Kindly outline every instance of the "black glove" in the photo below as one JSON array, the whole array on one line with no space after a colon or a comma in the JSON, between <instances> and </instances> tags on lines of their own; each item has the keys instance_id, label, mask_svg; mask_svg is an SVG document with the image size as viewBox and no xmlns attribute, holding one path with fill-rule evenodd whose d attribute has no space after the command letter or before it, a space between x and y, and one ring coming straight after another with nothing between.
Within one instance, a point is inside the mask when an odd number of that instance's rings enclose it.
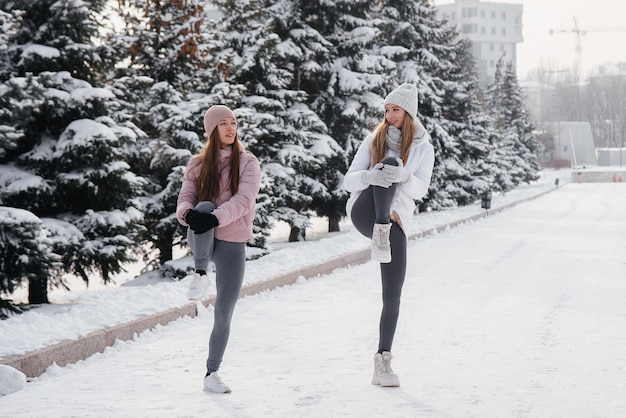
<instances>
[{"instance_id":1,"label":"black glove","mask_svg":"<svg viewBox=\"0 0 626 418\"><path fill-rule=\"evenodd\" d=\"M214 215L210 213L201 212L191 209L186 215L185 220L191 229L197 234L204 233L216 227L219 223L217 219Z\"/></svg>"}]
</instances>

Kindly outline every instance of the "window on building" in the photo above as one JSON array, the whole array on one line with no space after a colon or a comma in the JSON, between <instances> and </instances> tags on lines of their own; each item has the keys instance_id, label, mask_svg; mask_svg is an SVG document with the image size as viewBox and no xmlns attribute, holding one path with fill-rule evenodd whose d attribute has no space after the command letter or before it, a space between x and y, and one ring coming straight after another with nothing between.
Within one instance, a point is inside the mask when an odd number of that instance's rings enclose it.
<instances>
[{"instance_id":1,"label":"window on building","mask_svg":"<svg viewBox=\"0 0 626 418\"><path fill-rule=\"evenodd\" d=\"M506 12L502 11L504 12L501 12L501 18L502 20L506 20Z\"/></svg>"},{"instance_id":2,"label":"window on building","mask_svg":"<svg viewBox=\"0 0 626 418\"><path fill-rule=\"evenodd\" d=\"M489 65L492 69L495 65L494 60L489 60Z\"/></svg>"},{"instance_id":3,"label":"window on building","mask_svg":"<svg viewBox=\"0 0 626 418\"><path fill-rule=\"evenodd\" d=\"M477 8L463 8L462 11L462 17L477 17L478 13L478 12Z\"/></svg>"},{"instance_id":4,"label":"window on building","mask_svg":"<svg viewBox=\"0 0 626 418\"><path fill-rule=\"evenodd\" d=\"M495 49L495 47L493 43L490 43L489 45L489 49L492 53Z\"/></svg>"},{"instance_id":5,"label":"window on building","mask_svg":"<svg viewBox=\"0 0 626 418\"><path fill-rule=\"evenodd\" d=\"M495 35L496 33L496 29L497 28L493 27L491 29L491 35Z\"/></svg>"},{"instance_id":6,"label":"window on building","mask_svg":"<svg viewBox=\"0 0 626 418\"><path fill-rule=\"evenodd\" d=\"M491 18L495 19L496 17L496 13L497 12L493 11L491 13Z\"/></svg>"},{"instance_id":7,"label":"window on building","mask_svg":"<svg viewBox=\"0 0 626 418\"><path fill-rule=\"evenodd\" d=\"M506 36L506 28L502 27L504 28L501 28L501 35Z\"/></svg>"},{"instance_id":8,"label":"window on building","mask_svg":"<svg viewBox=\"0 0 626 418\"><path fill-rule=\"evenodd\" d=\"M483 36L486 32L486 31L485 27L481 27L481 33Z\"/></svg>"},{"instance_id":9,"label":"window on building","mask_svg":"<svg viewBox=\"0 0 626 418\"><path fill-rule=\"evenodd\" d=\"M485 11L483 10L481 10L480 13L481 18L485 18Z\"/></svg>"},{"instance_id":10,"label":"window on building","mask_svg":"<svg viewBox=\"0 0 626 418\"><path fill-rule=\"evenodd\" d=\"M463 25L462 30L463 33L476 33L478 32L478 28L476 24L465 24L467 25Z\"/></svg>"}]
</instances>

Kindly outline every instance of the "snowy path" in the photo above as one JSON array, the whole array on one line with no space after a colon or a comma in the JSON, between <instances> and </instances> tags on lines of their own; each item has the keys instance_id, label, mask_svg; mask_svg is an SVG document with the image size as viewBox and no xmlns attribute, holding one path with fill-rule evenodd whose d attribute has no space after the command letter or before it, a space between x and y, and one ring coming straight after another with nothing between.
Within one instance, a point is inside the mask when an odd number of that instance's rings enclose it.
<instances>
[{"instance_id":1,"label":"snowy path","mask_svg":"<svg viewBox=\"0 0 626 418\"><path fill-rule=\"evenodd\" d=\"M206 394L200 390L212 313L206 310L196 319L184 318L168 326L140 335L135 341L121 342L84 362L62 368L53 368L16 393L0 398L0 416L163 417L340 417L626 417L626 281L626 187L622 184L574 184L498 214L411 243L409 272L404 289L402 310L394 347L394 369L400 376L402 388L383 389L369 385L377 336L380 294L378 267L372 262L289 287L240 300L235 315L230 343L220 374L234 390L230 395Z\"/></svg>"}]
</instances>

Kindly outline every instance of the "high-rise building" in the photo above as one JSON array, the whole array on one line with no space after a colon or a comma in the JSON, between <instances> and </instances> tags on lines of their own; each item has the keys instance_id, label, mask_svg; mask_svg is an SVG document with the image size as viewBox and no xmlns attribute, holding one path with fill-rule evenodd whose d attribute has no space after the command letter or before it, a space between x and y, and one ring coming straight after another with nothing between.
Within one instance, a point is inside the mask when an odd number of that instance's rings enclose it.
<instances>
[{"instance_id":1,"label":"high-rise building","mask_svg":"<svg viewBox=\"0 0 626 418\"><path fill-rule=\"evenodd\" d=\"M514 68L516 68L516 44L523 41L522 30L522 18L523 6L519 4L488 2L482 2L478 0L454 0L454 2L437 6L439 16L447 20L452 24L457 26L463 36L467 37L472 43L472 53L474 57L481 84L486 85L492 81L498 60L504 53L506 61L512 62Z\"/></svg>"}]
</instances>

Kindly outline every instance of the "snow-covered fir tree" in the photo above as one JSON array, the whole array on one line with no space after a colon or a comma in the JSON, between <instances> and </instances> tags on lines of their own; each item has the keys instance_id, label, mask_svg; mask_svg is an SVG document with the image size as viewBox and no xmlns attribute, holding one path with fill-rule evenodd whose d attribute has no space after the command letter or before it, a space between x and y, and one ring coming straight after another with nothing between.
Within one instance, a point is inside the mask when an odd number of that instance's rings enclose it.
<instances>
[{"instance_id":1,"label":"snow-covered fir tree","mask_svg":"<svg viewBox=\"0 0 626 418\"><path fill-rule=\"evenodd\" d=\"M0 3L0 80L5 80L10 77L12 68L11 57L12 53L9 47L10 40L15 37L19 29L21 18L21 14L15 10L11 12L7 11L5 5L6 1L2 0Z\"/></svg>"},{"instance_id":2,"label":"snow-covered fir tree","mask_svg":"<svg viewBox=\"0 0 626 418\"><path fill-rule=\"evenodd\" d=\"M333 45L316 30L303 20L304 2L290 1L279 1L269 10L273 13L276 32L281 40L281 66L293 74L290 85L293 89L312 93L303 98L308 106L313 103L321 77L325 74L324 68L328 68ZM308 209L315 211L318 216L328 218L328 232L339 231L339 224L345 203L344 192L340 188L346 156L345 151L334 137L330 135L325 123L318 116L307 109L307 118L311 119L308 135L311 136L304 141L310 145L306 151L315 158L300 166L309 178L304 178L302 192L309 196ZM303 232L302 226L293 229L292 234L296 230Z\"/></svg>"},{"instance_id":3,"label":"snow-covered fir tree","mask_svg":"<svg viewBox=\"0 0 626 418\"><path fill-rule=\"evenodd\" d=\"M309 100L303 88L308 76L317 74L319 65L314 58L324 56L325 41L300 21L296 2L283 0L270 2L218 0L216 3L223 15L220 33L221 50L215 54L215 67L219 69L225 81L246 87L242 101L242 125L240 131L248 143L251 151L259 158L263 175L262 190L269 198L264 207L274 219L287 222L292 228L292 240L300 239L309 222L313 200L327 193L326 186L319 178L319 173L329 169L327 161L339 153L339 148L328 134L325 124L307 104Z\"/></svg>"},{"instance_id":4,"label":"snow-covered fir tree","mask_svg":"<svg viewBox=\"0 0 626 418\"><path fill-rule=\"evenodd\" d=\"M501 190L507 191L522 183L528 183L538 179L538 173L541 169L538 156L541 146L533 132L533 127L529 120L529 117L522 91L519 85L511 61L506 61L504 55L498 61L493 81L488 88L485 96L486 106L489 110L494 121L495 127L500 134L500 139L495 145L494 153L497 154L508 174L506 181L500 181Z\"/></svg>"},{"instance_id":5,"label":"snow-covered fir tree","mask_svg":"<svg viewBox=\"0 0 626 418\"><path fill-rule=\"evenodd\" d=\"M388 44L382 47L391 54L398 63L397 74L398 82L410 82L418 85L420 118L431 136L435 150L436 162L429 192L422 205L436 209L470 203L476 199L480 191L488 188L490 183L489 166L486 159L489 155L488 128L489 124L478 99L480 93L468 42L462 39L457 31L437 18L436 11L429 1L394 0L382 2L380 12L380 25Z\"/></svg>"},{"instance_id":6,"label":"snow-covered fir tree","mask_svg":"<svg viewBox=\"0 0 626 418\"><path fill-rule=\"evenodd\" d=\"M111 63L105 47L95 47L94 41L98 35L99 28L107 21L104 12L107 0L26 0L16 1L2 0L0 9L6 12L20 17L20 28L10 41L12 45L9 49L13 68L20 74L32 73L37 74L44 71L68 71L74 77L91 82L100 77L98 69Z\"/></svg>"},{"instance_id":7,"label":"snow-covered fir tree","mask_svg":"<svg viewBox=\"0 0 626 418\"><path fill-rule=\"evenodd\" d=\"M195 75L205 69L209 35L206 25L207 18L203 1L144 1L126 0L119 3L124 26L115 33L109 34L109 38L120 56L130 58L117 65L112 91L125 103L117 112L118 119L130 121L147 134L139 139L132 152L131 164L134 170L149 181L140 200L146 228L145 239L155 251L147 254L146 263L158 267L173 259L173 247L185 240L185 231L176 220L175 213L177 197L181 185L184 168L191 156L202 149L204 140L202 129L202 113L212 104L206 95L198 99L189 99L197 86L202 84L203 80Z\"/></svg>"},{"instance_id":8,"label":"snow-covered fir tree","mask_svg":"<svg viewBox=\"0 0 626 418\"><path fill-rule=\"evenodd\" d=\"M343 154L336 154L329 158L326 170L320 178L328 190L321 198L314 201L314 207L318 214L329 218L329 232L338 230L339 221L345 214L345 205L348 195L341 187L343 177L355 152L364 138L382 120L382 104L384 95L393 87L395 63L382 53L378 47L380 31L372 19L372 9L378 2L359 0L340 0L332 2L300 2L301 20L327 41L319 46L324 48L323 60L317 61L320 66L304 85L309 95L311 108L316 112L327 126L330 134L343 150Z\"/></svg>"},{"instance_id":9,"label":"snow-covered fir tree","mask_svg":"<svg viewBox=\"0 0 626 418\"><path fill-rule=\"evenodd\" d=\"M28 210L41 220L41 228L47 237L46 243L60 258L59 268L26 272L15 270L9 279L17 283L29 280L29 302L34 303L46 302L48 286L63 285L62 273L75 273L88 282L91 272L99 272L105 282L123 269L123 264L134 259L141 238L142 216L135 201L145 183L130 170L127 153L138 136L134 126L117 122L107 114L118 105L111 91L95 84L104 78L108 58L103 60L95 43L105 1L57 1L39 0L17 2L4 2L3 10L21 17L20 26L8 40L10 68L0 88L0 133L11 138L11 146L5 147L0 155L0 170L3 174L0 186L0 205Z\"/></svg>"},{"instance_id":10,"label":"snow-covered fir tree","mask_svg":"<svg viewBox=\"0 0 626 418\"><path fill-rule=\"evenodd\" d=\"M420 118L434 141L436 160L431 187L423 205L434 209L473 203L483 190L506 191L521 182L535 180L538 167L534 156L537 146L512 69L499 64L497 80L486 95L489 112L485 111L468 42L438 18L430 0L348 0L303 2L298 0L184 0L122 0L117 3L124 25L114 33L103 30L106 0L0 0L0 232L0 245L3 266L0 282L0 297L29 279L32 302L45 302L48 286L64 286L63 273L71 272L86 279L97 269L106 281L148 245L153 250L145 260L166 269L175 244L184 242L184 230L175 219L176 200L186 162L205 145L202 115L213 104L225 104L235 110L244 144L260 159L263 173L254 228L255 257L263 254L273 221L282 219L292 226L292 239L301 239L313 213L329 219L329 231L338 230L348 193L341 189L342 178L359 144L382 119L382 98L399 83L410 82L418 85ZM30 262L15 263L16 257Z\"/></svg>"},{"instance_id":11,"label":"snow-covered fir tree","mask_svg":"<svg viewBox=\"0 0 626 418\"><path fill-rule=\"evenodd\" d=\"M111 39L116 48L121 49L129 61L122 67L125 75L138 75L150 77L156 82L166 81L180 91L190 91L199 80L195 77L199 64L208 53L210 35L206 30L207 17L205 7L209 2L202 0L117 0L118 7L125 26Z\"/></svg>"},{"instance_id":12,"label":"snow-covered fir tree","mask_svg":"<svg viewBox=\"0 0 626 418\"><path fill-rule=\"evenodd\" d=\"M123 104L116 111L116 117L121 120L126 119L143 133L128 150L129 156L128 161L133 171L147 180L142 195L138 197L139 207L144 216L145 233L144 238L149 250L145 255L145 261L151 266L159 266L173 258L173 247L184 239L184 231L175 217L176 202L185 166L193 152L197 152L202 146L199 135L201 116L199 110L192 115L184 107L185 102L181 93L176 90L167 82L155 83L153 79L137 75L130 75L114 80L112 90Z\"/></svg>"},{"instance_id":13,"label":"snow-covered fir tree","mask_svg":"<svg viewBox=\"0 0 626 418\"><path fill-rule=\"evenodd\" d=\"M12 207L0 206L0 266L0 319L6 318L9 312L18 313L22 312L21 308L12 304L10 299L4 299L4 294L10 295L21 284L21 278L26 277L32 278L28 284L33 294L44 294L41 303L48 303L46 290L36 287L45 286L52 270L59 267L60 256L52 252L52 243L47 239L46 234L42 227L42 221L29 211Z\"/></svg>"}]
</instances>

